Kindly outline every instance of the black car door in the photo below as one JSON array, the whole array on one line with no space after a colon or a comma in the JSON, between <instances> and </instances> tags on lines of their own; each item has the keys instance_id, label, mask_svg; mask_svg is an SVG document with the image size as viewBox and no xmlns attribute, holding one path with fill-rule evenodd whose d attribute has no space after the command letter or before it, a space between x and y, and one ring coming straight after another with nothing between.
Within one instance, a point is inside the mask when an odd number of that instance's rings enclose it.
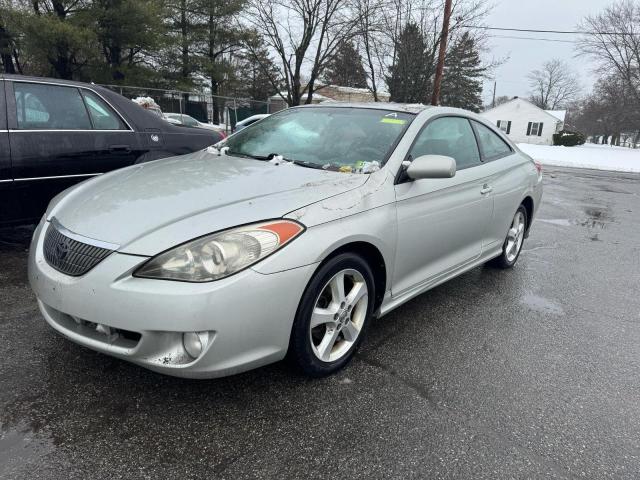
<instances>
[{"instance_id":1,"label":"black car door","mask_svg":"<svg viewBox=\"0 0 640 480\"><path fill-rule=\"evenodd\" d=\"M14 209L11 193L12 178L11 173L11 163L8 134L7 125L4 81L0 78L0 225L5 222L11 219Z\"/></svg>"},{"instance_id":2,"label":"black car door","mask_svg":"<svg viewBox=\"0 0 640 480\"><path fill-rule=\"evenodd\" d=\"M94 139L94 154L95 158L93 169L97 169L102 173L133 164L136 160L147 148L141 148L140 139L126 120L115 109L107 100L91 89L82 87L80 89L95 132Z\"/></svg>"},{"instance_id":3,"label":"black car door","mask_svg":"<svg viewBox=\"0 0 640 480\"><path fill-rule=\"evenodd\" d=\"M138 155L135 134L127 123L97 94L89 89L71 85L16 80L6 83L6 92L10 147L12 154L12 169L14 197L18 203L18 220L36 219L43 214L50 199L63 190L80 181L120 167L132 164Z\"/></svg>"}]
</instances>

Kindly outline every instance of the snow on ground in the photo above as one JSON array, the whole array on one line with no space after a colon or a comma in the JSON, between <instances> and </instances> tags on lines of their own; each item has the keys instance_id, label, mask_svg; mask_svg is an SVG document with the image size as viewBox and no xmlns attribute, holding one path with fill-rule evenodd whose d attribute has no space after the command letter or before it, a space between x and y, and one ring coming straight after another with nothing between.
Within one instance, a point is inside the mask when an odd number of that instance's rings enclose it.
<instances>
[{"instance_id":1,"label":"snow on ground","mask_svg":"<svg viewBox=\"0 0 640 480\"><path fill-rule=\"evenodd\" d=\"M640 172L640 149L634 149L604 145L588 144L572 147L536 145L528 144L517 144L522 151L541 163L547 165L627 172Z\"/></svg>"}]
</instances>

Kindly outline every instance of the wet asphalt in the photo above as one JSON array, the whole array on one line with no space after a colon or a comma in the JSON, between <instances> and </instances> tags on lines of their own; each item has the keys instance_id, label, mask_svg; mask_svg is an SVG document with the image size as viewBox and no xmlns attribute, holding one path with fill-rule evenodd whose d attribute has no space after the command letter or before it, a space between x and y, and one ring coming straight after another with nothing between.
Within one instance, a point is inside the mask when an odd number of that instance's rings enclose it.
<instances>
[{"instance_id":1,"label":"wet asphalt","mask_svg":"<svg viewBox=\"0 0 640 480\"><path fill-rule=\"evenodd\" d=\"M222 380L192 381L165 377L77 346L53 333L40 316L27 282L25 241L29 229L10 230L0 237L0 479L329 478L640 478L640 176L580 170L546 169L544 201L517 267L509 272L480 267L417 298L372 324L365 344L350 366L333 377L315 381L302 378L281 363Z\"/></svg>"}]
</instances>

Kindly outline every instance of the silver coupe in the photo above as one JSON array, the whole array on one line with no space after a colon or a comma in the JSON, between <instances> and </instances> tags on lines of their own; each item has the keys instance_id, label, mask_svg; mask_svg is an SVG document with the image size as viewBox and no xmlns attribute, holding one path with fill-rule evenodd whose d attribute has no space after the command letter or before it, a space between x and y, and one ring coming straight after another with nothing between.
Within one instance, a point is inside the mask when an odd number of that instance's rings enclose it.
<instances>
[{"instance_id":1,"label":"silver coupe","mask_svg":"<svg viewBox=\"0 0 640 480\"><path fill-rule=\"evenodd\" d=\"M53 199L33 236L29 261L29 277L43 316L53 329L78 344L169 375L198 378L224 376L288 358L306 375L328 375L350 362L373 316L380 317L419 294L486 262L505 269L515 265L542 197L542 169L498 130L473 113L459 109L375 103L316 105L292 108L271 116L204 150L188 155L131 166L76 185Z\"/></svg>"}]
</instances>

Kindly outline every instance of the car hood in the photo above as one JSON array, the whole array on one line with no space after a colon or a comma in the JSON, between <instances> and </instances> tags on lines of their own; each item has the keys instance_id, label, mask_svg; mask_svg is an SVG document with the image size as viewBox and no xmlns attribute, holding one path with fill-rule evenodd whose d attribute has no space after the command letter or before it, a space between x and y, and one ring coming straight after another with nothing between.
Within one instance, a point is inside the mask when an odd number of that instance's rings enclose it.
<instances>
[{"instance_id":1,"label":"car hood","mask_svg":"<svg viewBox=\"0 0 640 480\"><path fill-rule=\"evenodd\" d=\"M268 162L229 156L221 156L205 150L186 155L133 166L106 174L78 185L55 199L48 215L48 219L55 217L66 229L83 236L120 245L119 252L141 255L153 255L193 238L223 229L256 221L280 217L291 211L361 186L367 181L368 175L339 173L287 164L276 165Z\"/></svg>"}]
</instances>

